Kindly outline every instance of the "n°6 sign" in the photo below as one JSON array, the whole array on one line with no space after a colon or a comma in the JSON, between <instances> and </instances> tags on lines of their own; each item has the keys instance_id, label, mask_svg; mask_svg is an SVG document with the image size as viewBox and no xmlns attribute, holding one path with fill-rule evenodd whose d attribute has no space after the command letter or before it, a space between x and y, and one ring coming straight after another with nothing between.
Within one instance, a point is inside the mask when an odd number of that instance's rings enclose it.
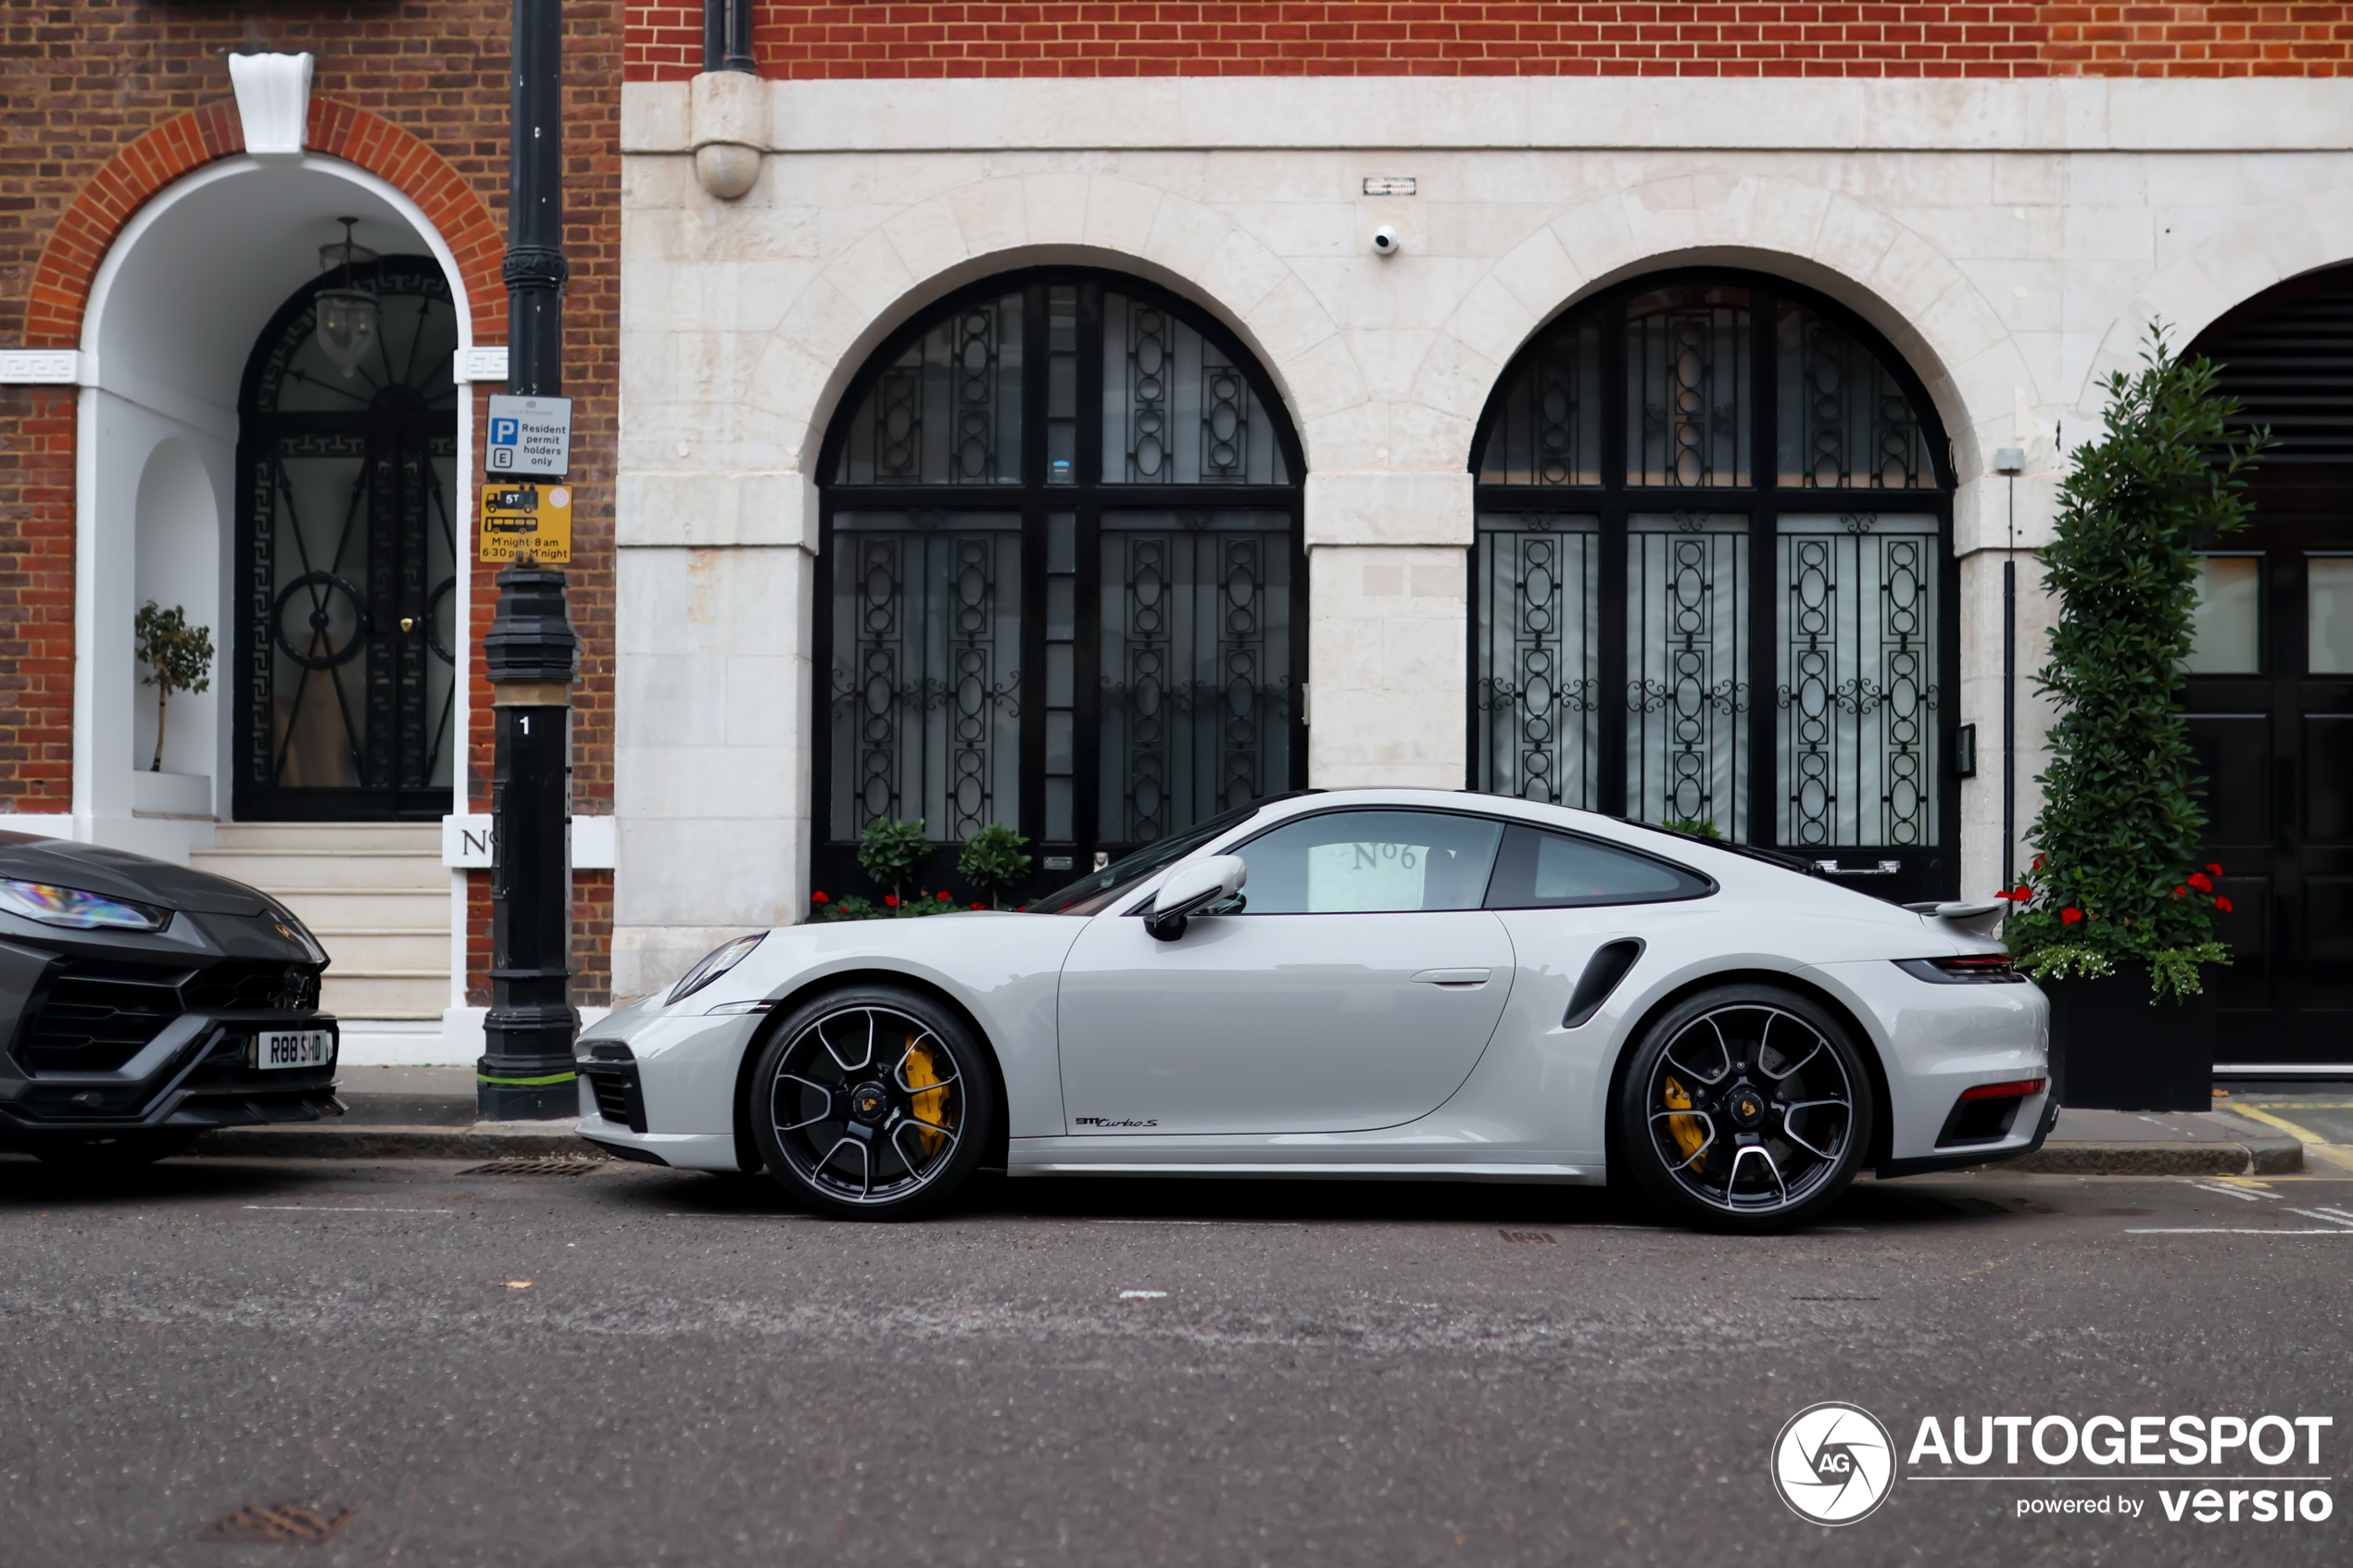
<instances>
[{"instance_id":1,"label":"n\u00b06 sign","mask_svg":"<svg viewBox=\"0 0 2353 1568\"><path fill-rule=\"evenodd\" d=\"M568 470L572 419L571 398L493 395L489 399L488 426L484 462L485 471L493 478L562 478Z\"/></svg>"}]
</instances>

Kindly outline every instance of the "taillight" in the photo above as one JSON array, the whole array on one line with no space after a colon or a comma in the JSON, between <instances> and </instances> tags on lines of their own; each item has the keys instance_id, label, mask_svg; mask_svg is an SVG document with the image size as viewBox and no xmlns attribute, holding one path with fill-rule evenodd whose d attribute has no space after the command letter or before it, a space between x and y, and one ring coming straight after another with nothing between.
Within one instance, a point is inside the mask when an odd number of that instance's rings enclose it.
<instances>
[{"instance_id":1,"label":"taillight","mask_svg":"<svg viewBox=\"0 0 2353 1568\"><path fill-rule=\"evenodd\" d=\"M2040 1092L2046 1086L2047 1079L2038 1078L1980 1085L1965 1090L1959 1098L1962 1101L2021 1098Z\"/></svg>"},{"instance_id":2,"label":"taillight","mask_svg":"<svg viewBox=\"0 0 2353 1568\"><path fill-rule=\"evenodd\" d=\"M2007 953L1978 953L1923 959L1895 960L1898 966L1919 979L1938 984L2022 983L2025 977L2018 972Z\"/></svg>"}]
</instances>

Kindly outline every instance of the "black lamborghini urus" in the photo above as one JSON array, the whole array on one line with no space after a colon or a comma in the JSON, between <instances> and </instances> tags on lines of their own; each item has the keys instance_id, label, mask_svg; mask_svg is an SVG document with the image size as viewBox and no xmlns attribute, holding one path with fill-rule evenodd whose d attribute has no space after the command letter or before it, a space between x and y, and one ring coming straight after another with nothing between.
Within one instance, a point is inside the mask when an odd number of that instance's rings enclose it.
<instances>
[{"instance_id":1,"label":"black lamborghini urus","mask_svg":"<svg viewBox=\"0 0 2353 1568\"><path fill-rule=\"evenodd\" d=\"M260 892L223 878L99 846L0 832L0 1148L84 1165L133 1164L178 1153L208 1128L314 1119L344 1110L333 1095L338 1043L336 1021L318 1011L326 953L293 913Z\"/></svg>"}]
</instances>

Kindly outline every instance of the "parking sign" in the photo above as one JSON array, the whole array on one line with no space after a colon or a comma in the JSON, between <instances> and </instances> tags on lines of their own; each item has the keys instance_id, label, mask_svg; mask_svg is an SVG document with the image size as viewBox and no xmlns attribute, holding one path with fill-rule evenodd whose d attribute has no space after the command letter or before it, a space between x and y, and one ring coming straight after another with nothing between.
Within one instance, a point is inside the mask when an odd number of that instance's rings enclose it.
<instances>
[{"instance_id":1,"label":"parking sign","mask_svg":"<svg viewBox=\"0 0 2353 1568\"><path fill-rule=\"evenodd\" d=\"M570 398L495 395L491 396L484 461L485 472L500 478L562 478L568 470L572 408Z\"/></svg>"}]
</instances>

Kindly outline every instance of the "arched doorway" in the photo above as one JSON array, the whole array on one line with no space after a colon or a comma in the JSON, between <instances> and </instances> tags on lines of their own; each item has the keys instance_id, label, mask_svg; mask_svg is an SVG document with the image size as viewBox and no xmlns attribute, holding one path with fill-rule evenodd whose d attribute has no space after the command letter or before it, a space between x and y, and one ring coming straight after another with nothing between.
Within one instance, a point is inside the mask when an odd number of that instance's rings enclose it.
<instances>
[{"instance_id":1,"label":"arched doorway","mask_svg":"<svg viewBox=\"0 0 2353 1568\"><path fill-rule=\"evenodd\" d=\"M1652 275L1596 294L1545 328L1508 368L1473 443L1477 514L1472 576L1469 742L1471 786L1674 825L1802 854L1856 888L1902 900L1953 896L1958 885L1958 784L1950 765L1958 678L1949 448L1921 384L1882 338L1832 300L1762 274L1710 270Z\"/></svg>"},{"instance_id":2,"label":"arched doorway","mask_svg":"<svg viewBox=\"0 0 2353 1568\"><path fill-rule=\"evenodd\" d=\"M1303 783L1305 741L1296 690L1304 670L1306 617L1299 443L1269 380L1235 338L1204 312L1139 280L1099 270L1046 268L996 278L952 295L892 336L860 371L824 445L816 624L814 886L859 887L855 842L875 819L923 819L943 878L956 845L990 823L1012 825L1033 841L1035 880L1043 886L1236 804Z\"/></svg>"},{"instance_id":3,"label":"arched doorway","mask_svg":"<svg viewBox=\"0 0 2353 1568\"><path fill-rule=\"evenodd\" d=\"M2281 284L2218 320L2191 347L2219 363L2221 390L2244 404L2243 425L2270 428L2275 439L2249 483L2253 525L2203 551L2197 639L2183 691L2209 814L2205 844L2223 870L2233 911L2219 921L2235 960L2217 976L2217 1063L2238 1068L2353 1068L2353 266L2342 266Z\"/></svg>"},{"instance_id":4,"label":"arched doorway","mask_svg":"<svg viewBox=\"0 0 2353 1568\"><path fill-rule=\"evenodd\" d=\"M379 325L371 353L348 370L332 361L318 340L316 295L343 283L340 270L299 289L264 329L248 364L240 395L235 592L234 807L245 821L433 821L450 811L456 666L457 473L456 312L440 265L426 257L394 256L357 266L350 280L376 296Z\"/></svg>"}]
</instances>

